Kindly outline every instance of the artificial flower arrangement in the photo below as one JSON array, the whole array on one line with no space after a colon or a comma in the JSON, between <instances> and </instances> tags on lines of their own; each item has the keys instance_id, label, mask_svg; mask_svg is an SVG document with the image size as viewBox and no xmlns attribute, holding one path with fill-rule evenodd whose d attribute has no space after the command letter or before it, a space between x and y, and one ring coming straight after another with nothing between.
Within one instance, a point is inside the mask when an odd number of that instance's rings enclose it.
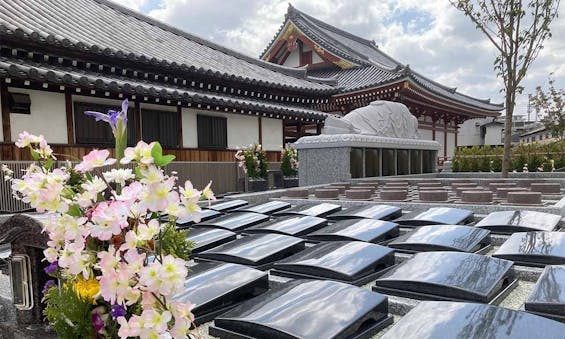
<instances>
[{"instance_id":1,"label":"artificial flower arrangement","mask_svg":"<svg viewBox=\"0 0 565 339\"><path fill-rule=\"evenodd\" d=\"M115 158L110 158L110 150L93 150L74 166L69 162L63 168L54 168L55 155L43 137L22 132L16 145L21 148L29 148L36 163L29 166L21 179L11 178L14 196L29 204L39 212L49 212L51 217L44 223L44 231L49 236L48 247L43 253L49 265L44 270L57 280L49 280L44 288L45 316L60 338L188 338L192 324L191 304L175 300L174 296L182 290L188 271L185 265L192 245L186 238L186 233L175 228L177 218L192 217L196 222L200 218L198 201L204 198L210 200L215 199L209 184L200 192L188 181L178 187L176 174L166 175L162 169L175 158L171 155L163 155L159 142L146 143L140 140L135 147L126 148L127 98L119 111L85 113L110 124L115 138ZM101 166L116 166L110 170L102 172ZM133 168L122 168L124 164Z\"/></svg>"},{"instance_id":2,"label":"artificial flower arrangement","mask_svg":"<svg viewBox=\"0 0 565 339\"><path fill-rule=\"evenodd\" d=\"M267 161L266 154L262 149L262 146L259 144L251 144L248 148L236 151L235 157L238 162L238 166L242 168L245 173L251 178L263 178L266 176L268 163Z\"/></svg>"},{"instance_id":3,"label":"artificial flower arrangement","mask_svg":"<svg viewBox=\"0 0 565 339\"><path fill-rule=\"evenodd\" d=\"M298 169L299 164L298 159L298 151L290 146L287 146L281 150L281 171L283 176L287 177L296 176Z\"/></svg>"}]
</instances>

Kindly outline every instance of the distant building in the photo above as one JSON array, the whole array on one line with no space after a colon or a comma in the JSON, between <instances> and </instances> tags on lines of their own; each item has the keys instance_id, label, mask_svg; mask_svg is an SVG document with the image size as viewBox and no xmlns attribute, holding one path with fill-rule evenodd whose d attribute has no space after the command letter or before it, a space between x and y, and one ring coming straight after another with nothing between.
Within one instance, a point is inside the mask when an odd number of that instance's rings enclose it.
<instances>
[{"instance_id":1,"label":"distant building","mask_svg":"<svg viewBox=\"0 0 565 339\"><path fill-rule=\"evenodd\" d=\"M482 146L486 145L491 146L498 146L503 145L504 122L499 119L493 118L481 118L477 119L471 119L466 121L460 125L459 134L459 146Z\"/></svg>"},{"instance_id":2,"label":"distant building","mask_svg":"<svg viewBox=\"0 0 565 339\"><path fill-rule=\"evenodd\" d=\"M529 131L521 135L520 136L520 143L531 143L535 142L540 143L546 143L556 141L559 139L553 137L550 131L548 131L545 127L541 127Z\"/></svg>"}]
</instances>

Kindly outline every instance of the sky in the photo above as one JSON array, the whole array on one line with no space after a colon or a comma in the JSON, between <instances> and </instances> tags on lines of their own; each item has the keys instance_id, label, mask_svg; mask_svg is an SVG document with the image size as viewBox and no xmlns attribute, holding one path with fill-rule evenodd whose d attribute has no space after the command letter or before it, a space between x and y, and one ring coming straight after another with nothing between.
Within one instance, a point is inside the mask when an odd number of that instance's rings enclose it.
<instances>
[{"instance_id":1,"label":"sky","mask_svg":"<svg viewBox=\"0 0 565 339\"><path fill-rule=\"evenodd\" d=\"M492 102L503 103L503 95L500 91L503 85L493 68L496 50L483 34L479 32L466 16L452 7L447 0L291 0L294 7L316 18L361 37L374 40L380 49L403 64L409 64L412 69L447 86L457 87L459 92L481 99L490 98ZM289 0L112 0L125 6L188 32L257 58L283 23ZM527 116L527 93L534 93L536 85L546 86L551 72L558 88L565 88L565 33L565 4L559 8L560 16L552 24L553 37L544 44L544 48L530 68L526 77L521 84L524 88L523 95L518 95L515 114ZM531 120L534 120L535 113L532 109Z\"/></svg>"}]
</instances>

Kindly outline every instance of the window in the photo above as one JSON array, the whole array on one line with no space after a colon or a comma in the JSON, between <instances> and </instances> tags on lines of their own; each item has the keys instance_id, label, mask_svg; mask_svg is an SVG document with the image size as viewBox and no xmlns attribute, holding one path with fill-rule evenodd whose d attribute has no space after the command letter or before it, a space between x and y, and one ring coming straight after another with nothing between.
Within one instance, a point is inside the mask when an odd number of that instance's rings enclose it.
<instances>
[{"instance_id":1,"label":"window","mask_svg":"<svg viewBox=\"0 0 565 339\"><path fill-rule=\"evenodd\" d=\"M15 93L9 93L9 107L10 113L30 114L31 102L29 94Z\"/></svg>"},{"instance_id":2,"label":"window","mask_svg":"<svg viewBox=\"0 0 565 339\"><path fill-rule=\"evenodd\" d=\"M32 279L30 259L29 256L20 254L14 254L10 260L9 270L11 281L13 303L17 309L24 310L30 310L33 306L33 302Z\"/></svg>"},{"instance_id":3,"label":"window","mask_svg":"<svg viewBox=\"0 0 565 339\"><path fill-rule=\"evenodd\" d=\"M110 146L115 145L111 128L107 123L97 122L93 117L87 116L83 113L86 111L94 111L106 113L110 109L114 110L119 108L120 104L114 105L107 105L79 102L74 102L74 116L76 143L81 144L88 144ZM134 145L137 141L134 118L133 108L128 109L128 145Z\"/></svg>"},{"instance_id":4,"label":"window","mask_svg":"<svg viewBox=\"0 0 565 339\"><path fill-rule=\"evenodd\" d=\"M179 147L179 124L177 112L143 109L141 110L142 118L142 139L148 141L159 141L164 148L174 148Z\"/></svg>"},{"instance_id":5,"label":"window","mask_svg":"<svg viewBox=\"0 0 565 339\"><path fill-rule=\"evenodd\" d=\"M227 149L227 118L202 115L197 115L197 127L198 147L202 148Z\"/></svg>"}]
</instances>

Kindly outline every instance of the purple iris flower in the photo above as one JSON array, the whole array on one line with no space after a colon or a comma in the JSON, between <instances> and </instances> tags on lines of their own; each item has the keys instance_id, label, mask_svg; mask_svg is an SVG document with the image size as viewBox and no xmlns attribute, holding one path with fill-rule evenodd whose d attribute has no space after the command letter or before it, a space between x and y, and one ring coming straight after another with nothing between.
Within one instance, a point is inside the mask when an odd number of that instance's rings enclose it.
<instances>
[{"instance_id":1,"label":"purple iris flower","mask_svg":"<svg viewBox=\"0 0 565 339\"><path fill-rule=\"evenodd\" d=\"M127 97L122 103L122 110L120 111L112 110L108 110L107 114L99 112L93 111L85 111L84 114L94 117L98 121L103 121L109 123L112 129L115 136L117 136L116 131L121 133L124 131L118 131L118 122L122 121L121 129L124 130L127 123L127 115L128 107L129 103Z\"/></svg>"},{"instance_id":2,"label":"purple iris flower","mask_svg":"<svg viewBox=\"0 0 565 339\"><path fill-rule=\"evenodd\" d=\"M46 294L47 292L51 287L55 286L55 281L53 280L48 280L45 284L42 291L42 294Z\"/></svg>"},{"instance_id":3,"label":"purple iris flower","mask_svg":"<svg viewBox=\"0 0 565 339\"><path fill-rule=\"evenodd\" d=\"M45 273L49 275L50 275L58 270L58 261L55 261L48 266L44 268Z\"/></svg>"},{"instance_id":4,"label":"purple iris flower","mask_svg":"<svg viewBox=\"0 0 565 339\"><path fill-rule=\"evenodd\" d=\"M122 305L116 304L111 306L111 311L110 313L113 319L117 319L119 317L124 316L126 315L126 311L124 307Z\"/></svg>"}]
</instances>

